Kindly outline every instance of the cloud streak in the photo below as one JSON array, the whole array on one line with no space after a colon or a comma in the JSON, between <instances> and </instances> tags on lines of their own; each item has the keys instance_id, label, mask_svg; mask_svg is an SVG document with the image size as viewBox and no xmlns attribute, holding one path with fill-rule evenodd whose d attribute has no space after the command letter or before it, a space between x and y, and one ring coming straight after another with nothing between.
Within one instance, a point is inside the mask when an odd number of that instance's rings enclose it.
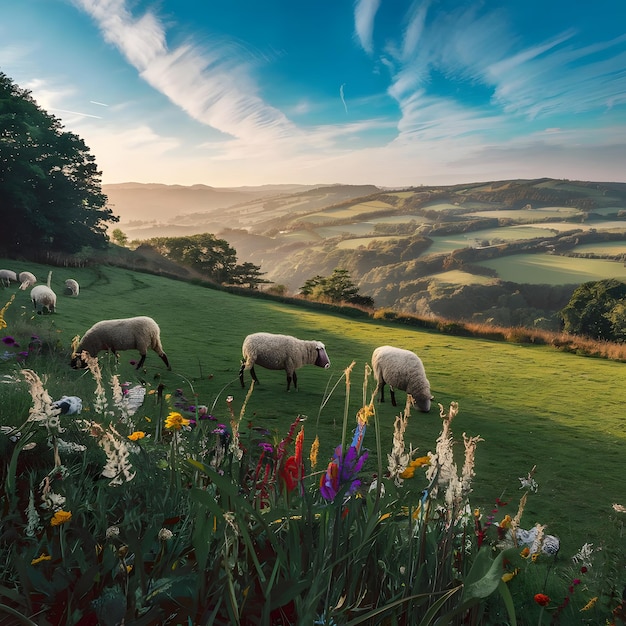
<instances>
[{"instance_id":1,"label":"cloud streak","mask_svg":"<svg viewBox=\"0 0 626 626\"><path fill-rule=\"evenodd\" d=\"M134 18L124 0L75 0L75 4L95 20L105 39L119 50L147 83L166 96L194 119L232 137L252 142L269 141L293 134L296 129L280 111L265 104L257 94L257 89L246 64L228 55L229 49L218 41L202 50L190 43L171 49L167 46L164 26L151 11Z\"/></svg>"}]
</instances>

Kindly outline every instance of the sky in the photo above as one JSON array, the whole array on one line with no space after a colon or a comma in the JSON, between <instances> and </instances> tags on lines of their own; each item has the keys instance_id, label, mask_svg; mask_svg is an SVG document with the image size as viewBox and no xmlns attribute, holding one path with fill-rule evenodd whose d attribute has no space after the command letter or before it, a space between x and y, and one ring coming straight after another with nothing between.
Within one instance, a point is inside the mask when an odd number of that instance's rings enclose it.
<instances>
[{"instance_id":1,"label":"sky","mask_svg":"<svg viewBox=\"0 0 626 626\"><path fill-rule=\"evenodd\" d=\"M597 181L626 181L626 2L622 0L569 1L561 0L314 0L4 0L0 5L0 70L32 95L40 107L61 120L64 128L82 138L95 158L105 184L131 182L227 187L270 184L370 184L391 188L541 177Z\"/></svg>"}]
</instances>

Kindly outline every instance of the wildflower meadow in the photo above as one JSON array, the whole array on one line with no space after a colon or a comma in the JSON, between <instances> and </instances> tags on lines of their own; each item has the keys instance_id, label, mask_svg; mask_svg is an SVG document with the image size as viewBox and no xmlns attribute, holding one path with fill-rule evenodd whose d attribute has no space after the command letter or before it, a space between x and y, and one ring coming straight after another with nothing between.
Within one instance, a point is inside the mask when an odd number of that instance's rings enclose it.
<instances>
[{"instance_id":1,"label":"wildflower meadow","mask_svg":"<svg viewBox=\"0 0 626 626\"><path fill-rule=\"evenodd\" d=\"M489 437L462 421L464 407L455 401L437 404L429 419L437 420L437 437L407 438L413 410L410 397L391 423L381 420L369 364L349 363L320 400L320 406L343 406L332 442L317 419L279 407L288 417L282 430L267 426L262 403L251 407L261 391L252 382L241 398L221 392L204 396L188 378L177 388L166 387L158 376L123 377L119 364L87 356L88 369L80 375L79 396L59 396L49 391L56 371L68 356L49 336L39 337L27 323L12 329L5 317L9 301L0 315L2 347L0 398L4 404L1 435L0 624L63 625L272 625L305 624L474 625L625 624L623 502L613 503L611 533L602 544L586 542L565 554L562 538L551 533L551 520L527 521L526 512L543 487L534 459L489 507L474 504L474 495L481 478L476 466Z\"/></svg>"}]
</instances>

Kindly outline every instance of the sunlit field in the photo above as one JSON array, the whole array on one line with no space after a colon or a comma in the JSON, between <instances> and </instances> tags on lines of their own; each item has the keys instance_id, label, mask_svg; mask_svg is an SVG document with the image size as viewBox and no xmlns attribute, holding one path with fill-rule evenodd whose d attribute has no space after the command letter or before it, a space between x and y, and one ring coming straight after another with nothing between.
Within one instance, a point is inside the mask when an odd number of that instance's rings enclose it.
<instances>
[{"instance_id":1,"label":"sunlit field","mask_svg":"<svg viewBox=\"0 0 626 626\"><path fill-rule=\"evenodd\" d=\"M567 284L578 284L589 281L611 278L626 280L626 267L620 262L602 259L591 259L545 254L521 254L505 257L491 261L484 261L478 264L496 270L500 279L518 283L562 285Z\"/></svg>"},{"instance_id":2,"label":"sunlit field","mask_svg":"<svg viewBox=\"0 0 626 626\"><path fill-rule=\"evenodd\" d=\"M490 217L516 220L523 223L528 223L545 220L547 218L555 218L566 219L581 215L581 211L577 209L569 207L542 207L534 209L513 209L489 210L467 213L468 216L481 217Z\"/></svg>"}]
</instances>

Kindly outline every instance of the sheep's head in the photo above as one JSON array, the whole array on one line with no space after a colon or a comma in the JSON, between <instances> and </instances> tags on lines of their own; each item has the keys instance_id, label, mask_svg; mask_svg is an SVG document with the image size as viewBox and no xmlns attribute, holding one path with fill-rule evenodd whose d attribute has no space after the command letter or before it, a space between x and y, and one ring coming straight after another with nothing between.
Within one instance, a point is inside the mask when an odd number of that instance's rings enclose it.
<instances>
[{"instance_id":1,"label":"sheep's head","mask_svg":"<svg viewBox=\"0 0 626 626\"><path fill-rule=\"evenodd\" d=\"M314 364L319 367L322 367L326 369L330 367L330 361L325 349L324 343L318 341L316 343L317 357Z\"/></svg>"},{"instance_id":2,"label":"sheep's head","mask_svg":"<svg viewBox=\"0 0 626 626\"><path fill-rule=\"evenodd\" d=\"M70 364L73 369L83 369L87 367L87 361L80 356L82 355L77 354L73 354L71 358L71 360Z\"/></svg>"}]
</instances>

